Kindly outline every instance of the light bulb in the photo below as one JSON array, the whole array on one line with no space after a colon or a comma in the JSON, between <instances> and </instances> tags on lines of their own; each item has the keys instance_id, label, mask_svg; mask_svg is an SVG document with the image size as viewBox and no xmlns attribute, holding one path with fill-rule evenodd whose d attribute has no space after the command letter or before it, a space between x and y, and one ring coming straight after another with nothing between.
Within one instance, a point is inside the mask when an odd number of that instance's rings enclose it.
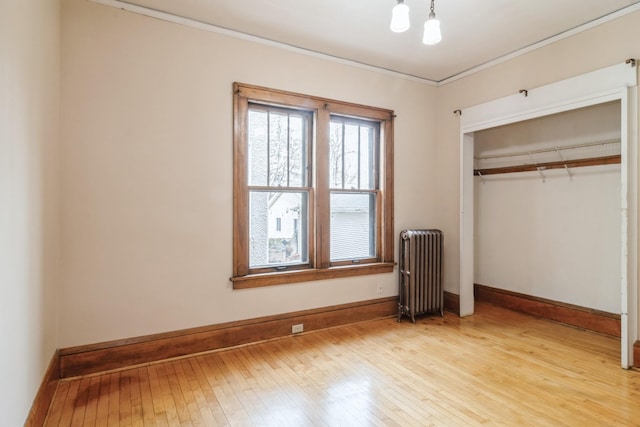
<instances>
[{"instance_id":1,"label":"light bulb","mask_svg":"<svg viewBox=\"0 0 640 427\"><path fill-rule=\"evenodd\" d=\"M391 21L390 28L393 32L403 32L408 30L410 26L409 13L409 7L404 4L402 0L399 0L397 4L392 11L392 17Z\"/></svg>"},{"instance_id":2,"label":"light bulb","mask_svg":"<svg viewBox=\"0 0 640 427\"><path fill-rule=\"evenodd\" d=\"M433 13L429 15L429 19L425 22L424 27L423 43L429 45L434 45L441 41L440 21L435 18L435 14Z\"/></svg>"}]
</instances>

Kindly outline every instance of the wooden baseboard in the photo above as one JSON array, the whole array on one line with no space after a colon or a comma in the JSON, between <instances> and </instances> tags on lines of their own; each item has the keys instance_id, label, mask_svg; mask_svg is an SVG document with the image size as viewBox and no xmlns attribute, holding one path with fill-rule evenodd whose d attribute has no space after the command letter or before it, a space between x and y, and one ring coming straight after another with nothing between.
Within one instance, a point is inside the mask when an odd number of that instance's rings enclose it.
<instances>
[{"instance_id":1,"label":"wooden baseboard","mask_svg":"<svg viewBox=\"0 0 640 427\"><path fill-rule=\"evenodd\" d=\"M389 297L380 299L289 313L178 331L64 349L60 349L60 374L62 378L78 376L203 352L292 335L291 325L303 323L305 332L356 322L397 315L398 297Z\"/></svg>"},{"instance_id":2,"label":"wooden baseboard","mask_svg":"<svg viewBox=\"0 0 640 427\"><path fill-rule=\"evenodd\" d=\"M637 368L640 368L640 340L639 340L634 343L633 354L633 366Z\"/></svg>"},{"instance_id":3,"label":"wooden baseboard","mask_svg":"<svg viewBox=\"0 0 640 427\"><path fill-rule=\"evenodd\" d=\"M43 425L49 408L54 396L60 376L60 371L59 352L56 350L53 355L46 370L26 421L24 427L39 427Z\"/></svg>"},{"instance_id":4,"label":"wooden baseboard","mask_svg":"<svg viewBox=\"0 0 640 427\"><path fill-rule=\"evenodd\" d=\"M460 312L459 307L460 307L459 300L459 295L445 291L444 291L444 310L455 314L459 316Z\"/></svg>"},{"instance_id":5,"label":"wooden baseboard","mask_svg":"<svg viewBox=\"0 0 640 427\"><path fill-rule=\"evenodd\" d=\"M617 337L621 337L621 324L620 315L554 301L490 287L474 283L474 295L476 300L495 304L518 311L567 324Z\"/></svg>"}]
</instances>

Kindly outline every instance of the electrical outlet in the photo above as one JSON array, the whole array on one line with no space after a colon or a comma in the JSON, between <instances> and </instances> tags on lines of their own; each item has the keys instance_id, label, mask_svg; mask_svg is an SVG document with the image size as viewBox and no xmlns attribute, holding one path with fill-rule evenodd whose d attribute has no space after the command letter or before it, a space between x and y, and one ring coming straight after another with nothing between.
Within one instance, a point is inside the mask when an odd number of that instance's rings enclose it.
<instances>
[{"instance_id":1,"label":"electrical outlet","mask_svg":"<svg viewBox=\"0 0 640 427\"><path fill-rule=\"evenodd\" d=\"M383 287L382 283L378 283L377 286L377 294L382 294L383 288Z\"/></svg>"},{"instance_id":2,"label":"electrical outlet","mask_svg":"<svg viewBox=\"0 0 640 427\"><path fill-rule=\"evenodd\" d=\"M294 324L296 325L292 325L292 334L300 333L303 332L304 328L303 324Z\"/></svg>"}]
</instances>

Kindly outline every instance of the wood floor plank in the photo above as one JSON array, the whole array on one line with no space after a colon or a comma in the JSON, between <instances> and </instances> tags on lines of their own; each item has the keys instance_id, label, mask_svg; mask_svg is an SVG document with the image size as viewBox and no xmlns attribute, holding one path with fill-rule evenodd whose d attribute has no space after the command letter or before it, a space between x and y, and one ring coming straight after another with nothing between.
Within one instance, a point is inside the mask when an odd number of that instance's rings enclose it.
<instances>
[{"instance_id":1,"label":"wood floor plank","mask_svg":"<svg viewBox=\"0 0 640 427\"><path fill-rule=\"evenodd\" d=\"M188 402L182 389L181 381L179 377L179 373L177 366L180 362L178 359L165 364L166 373L174 403L175 402L179 420L182 423L190 420L190 416L188 408Z\"/></svg>"},{"instance_id":2,"label":"wood floor plank","mask_svg":"<svg viewBox=\"0 0 640 427\"><path fill-rule=\"evenodd\" d=\"M131 378L125 370L119 377L120 384L119 407L119 425L122 427L132 427L132 406L131 383Z\"/></svg>"},{"instance_id":3,"label":"wood floor plank","mask_svg":"<svg viewBox=\"0 0 640 427\"><path fill-rule=\"evenodd\" d=\"M127 376L126 382L128 383L130 404L130 425L137 427L144 427L144 414L142 393L141 386L141 374L139 368L134 368L122 374ZM121 413L121 419L122 417L122 411Z\"/></svg>"},{"instance_id":4,"label":"wood floor plank","mask_svg":"<svg viewBox=\"0 0 640 427\"><path fill-rule=\"evenodd\" d=\"M101 378L98 376L93 376L82 380L89 380L89 386L87 390L87 397L83 421L81 422L85 425L95 425L97 416L98 401L100 398L100 390Z\"/></svg>"},{"instance_id":5,"label":"wood floor plank","mask_svg":"<svg viewBox=\"0 0 640 427\"><path fill-rule=\"evenodd\" d=\"M250 425L252 424L249 416L233 389L233 380L227 376L227 370L223 362L220 357L220 353L215 353L204 359L210 370L216 373L215 377L216 381L212 384L214 393L223 410L230 425Z\"/></svg>"},{"instance_id":6,"label":"wood floor plank","mask_svg":"<svg viewBox=\"0 0 640 427\"><path fill-rule=\"evenodd\" d=\"M120 378L120 372L116 372L109 374L110 383L109 388L109 401L107 417L107 426L120 426L120 409L119 411L121 389Z\"/></svg>"},{"instance_id":7,"label":"wood floor plank","mask_svg":"<svg viewBox=\"0 0 640 427\"><path fill-rule=\"evenodd\" d=\"M271 377L275 385L271 393L283 393L282 398L286 403L270 409L270 412L280 419L291 419L300 425L318 421L323 408L328 406L326 401L315 398L311 399L310 396L322 396L325 392L304 372L304 368L290 354L292 341L277 341L268 346L269 351L269 366L273 367L270 372ZM296 408L305 408L305 412L296 410Z\"/></svg>"},{"instance_id":8,"label":"wood floor plank","mask_svg":"<svg viewBox=\"0 0 640 427\"><path fill-rule=\"evenodd\" d=\"M185 366L191 367L183 360L177 360L173 365L180 392L185 403L185 408L188 419L192 424L200 426L204 424L196 398L191 385L194 380L190 370L185 370Z\"/></svg>"},{"instance_id":9,"label":"wood floor plank","mask_svg":"<svg viewBox=\"0 0 640 427\"><path fill-rule=\"evenodd\" d=\"M238 361L238 354L243 352L221 352L220 355L224 374L229 378L236 397L251 420L253 424L259 425L266 416L268 411L262 400L259 397L259 393L256 393L257 389L255 382L251 381L246 378L246 368Z\"/></svg>"},{"instance_id":10,"label":"wood floor plank","mask_svg":"<svg viewBox=\"0 0 640 427\"><path fill-rule=\"evenodd\" d=\"M290 405L295 397L293 391L283 388L280 383L283 379L277 374L273 366L275 364L272 360L273 354L268 352L266 347L261 345L248 347L241 354L241 360L245 367L249 367L256 375L256 385L258 395L264 404L268 409L268 416L270 420L281 425L286 422L286 415L282 410Z\"/></svg>"},{"instance_id":11,"label":"wood floor plank","mask_svg":"<svg viewBox=\"0 0 640 427\"><path fill-rule=\"evenodd\" d=\"M62 415L62 411L64 407L68 400L67 397L71 381L65 380L59 382L58 386L46 417L45 420L45 426L58 426Z\"/></svg>"},{"instance_id":12,"label":"wood floor plank","mask_svg":"<svg viewBox=\"0 0 640 427\"><path fill-rule=\"evenodd\" d=\"M208 406L207 398L205 397L205 393L201 388L200 382L198 380L196 372L192 363L193 358L181 360L181 367L183 374L183 380L188 388L193 400L190 406L190 413L196 412L202 425L206 426L215 425L217 424Z\"/></svg>"},{"instance_id":13,"label":"wood floor plank","mask_svg":"<svg viewBox=\"0 0 640 427\"><path fill-rule=\"evenodd\" d=\"M274 426L297 425L330 426L338 425L367 426L443 425L448 426L517 425L527 426L640 425L640 371L619 368L619 339L570 327L479 302L475 316L463 318L450 314L419 319L415 324L387 319L364 322L257 344L100 375L60 381L44 426L95 425L152 426Z\"/></svg>"},{"instance_id":14,"label":"wood floor plank","mask_svg":"<svg viewBox=\"0 0 640 427\"><path fill-rule=\"evenodd\" d=\"M109 406L110 396L111 378L109 374L105 374L100 376L100 388L99 397L97 402L96 417L95 425L99 427L104 426L108 426Z\"/></svg>"},{"instance_id":15,"label":"wood floor plank","mask_svg":"<svg viewBox=\"0 0 640 427\"><path fill-rule=\"evenodd\" d=\"M175 426L180 425L180 422L177 403L174 399L173 393L171 389L171 383L169 378L168 369L172 362L168 362L156 365L157 368L159 384L162 395L162 400L167 422L171 426Z\"/></svg>"},{"instance_id":16,"label":"wood floor plank","mask_svg":"<svg viewBox=\"0 0 640 427\"><path fill-rule=\"evenodd\" d=\"M84 425L86 416L86 411L89 401L90 388L91 382L91 377L81 379L78 383L78 391L76 395L76 399L74 403L74 412L71 420L69 425Z\"/></svg>"},{"instance_id":17,"label":"wood floor plank","mask_svg":"<svg viewBox=\"0 0 640 427\"><path fill-rule=\"evenodd\" d=\"M80 381L74 381L69 384L69 388L67 394L66 401L62 409L62 412L60 417L59 424L61 426L71 425L73 414L76 409L77 394L80 386Z\"/></svg>"},{"instance_id":18,"label":"wood floor plank","mask_svg":"<svg viewBox=\"0 0 640 427\"><path fill-rule=\"evenodd\" d=\"M153 416L148 422L145 416L145 426L149 425L151 426L155 425L162 426L169 426L167 415L165 409L165 405L163 397L164 394L160 382L158 372L159 364L154 364L147 368L148 372L149 384L151 399L153 406Z\"/></svg>"},{"instance_id":19,"label":"wood floor plank","mask_svg":"<svg viewBox=\"0 0 640 427\"><path fill-rule=\"evenodd\" d=\"M155 419L156 419L155 414L152 391L150 382L149 371L147 367L143 367L131 370L131 375L135 376L139 385L142 414L142 425L148 427L156 424ZM140 424L138 420L133 421Z\"/></svg>"},{"instance_id":20,"label":"wood floor plank","mask_svg":"<svg viewBox=\"0 0 640 427\"><path fill-rule=\"evenodd\" d=\"M217 399L214 393L208 378L211 376L208 370L203 369L202 359L207 356L189 358L189 360L192 368L204 401L200 403L201 414L203 414L203 418L210 419L209 415L207 414L208 412L215 422L215 425L228 425L229 423L220 404Z\"/></svg>"}]
</instances>

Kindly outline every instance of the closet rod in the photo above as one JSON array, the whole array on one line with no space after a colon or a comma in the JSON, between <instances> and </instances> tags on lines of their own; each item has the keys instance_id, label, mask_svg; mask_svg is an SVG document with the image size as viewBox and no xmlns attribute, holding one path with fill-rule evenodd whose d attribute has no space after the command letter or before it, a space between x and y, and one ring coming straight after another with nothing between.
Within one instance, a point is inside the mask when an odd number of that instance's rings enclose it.
<instances>
[{"instance_id":1,"label":"closet rod","mask_svg":"<svg viewBox=\"0 0 640 427\"><path fill-rule=\"evenodd\" d=\"M541 163L492 168L480 169L474 169L474 175L483 177L486 175L500 174L518 172L538 171L539 172L550 169L567 168L571 168L602 165L617 164L621 164L621 155L613 155L602 157L563 161Z\"/></svg>"},{"instance_id":2,"label":"closet rod","mask_svg":"<svg viewBox=\"0 0 640 427\"><path fill-rule=\"evenodd\" d=\"M616 139L612 139L600 141L585 143L564 146L562 147L554 147L513 153L509 153L493 155L481 156L475 157L475 160L483 160L503 158L512 157L525 156L535 154L547 153L567 150L583 148L597 146L614 144L618 144L622 141L618 138Z\"/></svg>"}]
</instances>

